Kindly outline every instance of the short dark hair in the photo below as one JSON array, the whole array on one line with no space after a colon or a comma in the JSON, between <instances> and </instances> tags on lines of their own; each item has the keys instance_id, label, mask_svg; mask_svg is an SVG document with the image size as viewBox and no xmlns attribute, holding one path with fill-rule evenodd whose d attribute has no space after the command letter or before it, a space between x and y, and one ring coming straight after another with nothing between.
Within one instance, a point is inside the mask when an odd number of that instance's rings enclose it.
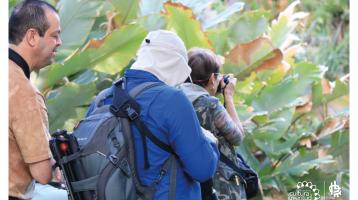
<instances>
[{"instance_id":1,"label":"short dark hair","mask_svg":"<svg viewBox=\"0 0 358 200\"><path fill-rule=\"evenodd\" d=\"M50 26L45 13L45 7L55 12L57 12L55 8L50 4L44 1L38 0L26 0L16 6L12 12L9 21L9 43L17 45L22 41L25 34L28 29L32 28L36 29L41 37L42 37Z\"/></svg>"},{"instance_id":2,"label":"short dark hair","mask_svg":"<svg viewBox=\"0 0 358 200\"><path fill-rule=\"evenodd\" d=\"M212 73L218 73L220 67L217 56L210 50L209 49L197 48L193 48L188 51L188 65L191 67L192 71L190 76L191 76L193 82L204 87L207 85Z\"/></svg>"}]
</instances>

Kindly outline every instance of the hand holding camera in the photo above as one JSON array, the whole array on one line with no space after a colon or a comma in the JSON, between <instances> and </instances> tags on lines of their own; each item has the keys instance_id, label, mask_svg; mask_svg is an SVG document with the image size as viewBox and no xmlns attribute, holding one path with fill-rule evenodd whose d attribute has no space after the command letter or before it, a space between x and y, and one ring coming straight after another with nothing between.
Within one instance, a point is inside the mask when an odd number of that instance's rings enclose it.
<instances>
[{"instance_id":1,"label":"hand holding camera","mask_svg":"<svg viewBox=\"0 0 358 200\"><path fill-rule=\"evenodd\" d=\"M235 91L235 88L237 80L234 76L233 74L226 74L225 76L224 74L222 81L221 79L219 87L225 98L225 102L227 98L228 98L232 99L234 95Z\"/></svg>"}]
</instances>

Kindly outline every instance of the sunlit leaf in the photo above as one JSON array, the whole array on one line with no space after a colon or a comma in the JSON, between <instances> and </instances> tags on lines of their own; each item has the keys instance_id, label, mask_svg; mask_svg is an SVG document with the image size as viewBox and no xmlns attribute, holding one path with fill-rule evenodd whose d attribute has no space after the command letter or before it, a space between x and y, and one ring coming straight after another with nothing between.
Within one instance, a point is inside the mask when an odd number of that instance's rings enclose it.
<instances>
[{"instance_id":1,"label":"sunlit leaf","mask_svg":"<svg viewBox=\"0 0 358 200\"><path fill-rule=\"evenodd\" d=\"M261 124L261 127L258 128L254 131L253 136L255 139L262 140L265 142L269 142L273 140L277 140L283 136L284 135L291 124L295 110L294 108L289 108L291 109L286 109L282 111L274 113L273 114L269 116L269 118L265 120L265 124Z\"/></svg>"},{"instance_id":2,"label":"sunlit leaf","mask_svg":"<svg viewBox=\"0 0 358 200\"><path fill-rule=\"evenodd\" d=\"M244 140L241 145L237 147L237 151L242 155L245 160L250 166L256 170L260 169L259 168L260 162L258 161L250 150L250 146L252 146L248 143L252 143L249 141L249 137L247 136Z\"/></svg>"},{"instance_id":3,"label":"sunlit leaf","mask_svg":"<svg viewBox=\"0 0 358 200\"><path fill-rule=\"evenodd\" d=\"M47 100L47 106L49 115L49 119L50 129L51 132L57 129L62 129L64 125L68 119L78 119L84 116L79 116L75 109L83 105L88 105L90 101L95 94L96 88L94 84L79 85L74 83L69 83L64 86L53 92L57 94L51 95Z\"/></svg>"},{"instance_id":4,"label":"sunlit leaf","mask_svg":"<svg viewBox=\"0 0 358 200\"><path fill-rule=\"evenodd\" d=\"M274 47L284 49L286 40L292 37L292 33L295 29L298 24L299 21L307 17L309 13L300 12L296 13L294 12L294 8L300 3L297 0L292 3L282 12L280 14L277 20L273 20L272 22L271 29L268 34L272 41Z\"/></svg>"},{"instance_id":5,"label":"sunlit leaf","mask_svg":"<svg viewBox=\"0 0 358 200\"><path fill-rule=\"evenodd\" d=\"M237 2L231 5L222 12L213 18L207 19L204 23L203 27L205 28L203 29L208 29L216 25L229 19L229 17L237 12L241 11L243 8L245 4L246 3L241 2Z\"/></svg>"},{"instance_id":6,"label":"sunlit leaf","mask_svg":"<svg viewBox=\"0 0 358 200\"><path fill-rule=\"evenodd\" d=\"M115 19L119 27L120 26L121 26L129 23L136 19L139 11L139 0L129 0L131 1L125 0L111 0L111 1L115 8L118 14L116 15Z\"/></svg>"},{"instance_id":7,"label":"sunlit leaf","mask_svg":"<svg viewBox=\"0 0 358 200\"><path fill-rule=\"evenodd\" d=\"M241 79L245 77L255 70L262 70L270 68L275 68L281 63L282 59L282 52L278 49L274 49L269 39L264 37L261 37L249 43L239 44L232 49L226 56L226 63L224 67L225 72L232 72L237 75L237 77Z\"/></svg>"},{"instance_id":8,"label":"sunlit leaf","mask_svg":"<svg viewBox=\"0 0 358 200\"><path fill-rule=\"evenodd\" d=\"M173 3L179 3L184 5L189 8L193 10L193 12L195 15L199 15L202 12L208 7L210 3L214 2L214 0L172 0Z\"/></svg>"},{"instance_id":9,"label":"sunlit leaf","mask_svg":"<svg viewBox=\"0 0 358 200\"><path fill-rule=\"evenodd\" d=\"M235 91L239 92L237 93L251 94L253 89L254 83L255 78L256 80L256 73L254 72L252 73L251 73L249 77L242 81L238 81L236 84Z\"/></svg>"},{"instance_id":10,"label":"sunlit leaf","mask_svg":"<svg viewBox=\"0 0 358 200\"><path fill-rule=\"evenodd\" d=\"M105 39L104 43L101 47L96 49L90 48L80 53L75 55L70 59L66 61L64 65L58 64L54 64L50 69L47 75L46 84L44 88L52 87L56 82L65 77L71 75L80 71L86 69L90 68L102 62L106 62L106 59L117 53L116 55L122 54L126 55L130 54L134 56L137 49L147 33L142 28L133 25L125 27L119 30L114 31L109 35ZM129 61L128 56L127 55L128 63ZM118 71L121 69L119 67Z\"/></svg>"},{"instance_id":11,"label":"sunlit leaf","mask_svg":"<svg viewBox=\"0 0 358 200\"><path fill-rule=\"evenodd\" d=\"M328 156L319 158L313 158L309 160L303 161L296 161L303 155L295 154L288 159L284 161L281 165L276 168L272 174L272 176L274 176L280 174L288 173L293 175L300 176L304 174L307 174L309 169L317 168L322 164L333 163L334 161L332 158L332 156Z\"/></svg>"},{"instance_id":12,"label":"sunlit leaf","mask_svg":"<svg viewBox=\"0 0 358 200\"><path fill-rule=\"evenodd\" d=\"M168 2L164 5L166 11L164 14L167 20L168 29L173 30L177 33L184 42L188 50L192 47L196 47L211 48L211 45L208 38L207 34L202 31L201 25L199 21L195 17L190 9L180 4L176 4Z\"/></svg>"},{"instance_id":13,"label":"sunlit leaf","mask_svg":"<svg viewBox=\"0 0 358 200\"><path fill-rule=\"evenodd\" d=\"M95 21L96 17L98 17L102 9L103 5L103 1L99 0L61 0L58 4L60 20L61 20L61 34L62 46L59 47L57 58L55 58L59 61L63 61L67 56L71 55L74 51L82 46L85 42L90 32Z\"/></svg>"},{"instance_id":14,"label":"sunlit leaf","mask_svg":"<svg viewBox=\"0 0 358 200\"><path fill-rule=\"evenodd\" d=\"M264 116L268 114L267 112L255 112L253 108L254 107L247 106L246 104L236 105L236 109L241 121L244 121L251 120L257 116Z\"/></svg>"},{"instance_id":15,"label":"sunlit leaf","mask_svg":"<svg viewBox=\"0 0 358 200\"><path fill-rule=\"evenodd\" d=\"M144 16L139 19L139 23L144 27L145 27L148 32L160 29L165 29L166 25L166 22L165 17L159 14L151 14Z\"/></svg>"},{"instance_id":16,"label":"sunlit leaf","mask_svg":"<svg viewBox=\"0 0 358 200\"><path fill-rule=\"evenodd\" d=\"M290 107L300 105L303 103L301 101L297 101L297 98L304 96L311 93L311 88L314 82L319 79L320 75L320 69L316 65L304 63L296 65L293 75L286 78L281 82L275 85L269 85L263 89L258 97L254 99L252 104L256 111L267 111L271 112L286 106Z\"/></svg>"},{"instance_id":17,"label":"sunlit leaf","mask_svg":"<svg viewBox=\"0 0 358 200\"><path fill-rule=\"evenodd\" d=\"M293 102L294 105L296 105L296 112L299 113L306 113L311 111L313 103L312 104L311 98L312 100L312 95L307 95L297 98L297 101Z\"/></svg>"},{"instance_id":18,"label":"sunlit leaf","mask_svg":"<svg viewBox=\"0 0 358 200\"><path fill-rule=\"evenodd\" d=\"M208 31L208 36L211 43L215 49L215 53L222 55L225 55L229 48L228 40L222 38L227 38L229 33L228 31L230 30L226 29L212 29Z\"/></svg>"},{"instance_id":19,"label":"sunlit leaf","mask_svg":"<svg viewBox=\"0 0 358 200\"><path fill-rule=\"evenodd\" d=\"M349 85L339 80L338 80L335 82L335 86L333 90L332 94L328 95L327 98L326 98L328 102L338 98L342 96L350 94L349 93Z\"/></svg>"},{"instance_id":20,"label":"sunlit leaf","mask_svg":"<svg viewBox=\"0 0 358 200\"><path fill-rule=\"evenodd\" d=\"M153 14L159 14L163 8L163 4L168 0L141 0L140 3L140 10L141 16L145 16Z\"/></svg>"},{"instance_id":21,"label":"sunlit leaf","mask_svg":"<svg viewBox=\"0 0 358 200\"><path fill-rule=\"evenodd\" d=\"M293 145L297 142L300 136L296 136L298 135L291 137L287 140L285 142L281 142L276 140L267 140L269 141L263 140L255 140L255 144L267 154L271 156L276 156L280 155L284 153L288 153L293 150L292 149Z\"/></svg>"},{"instance_id":22,"label":"sunlit leaf","mask_svg":"<svg viewBox=\"0 0 358 200\"><path fill-rule=\"evenodd\" d=\"M230 39L236 44L246 43L250 42L263 35L263 33L267 30L267 26L268 26L266 17L268 16L268 12L262 11L248 11L241 15L239 19L233 24L230 30Z\"/></svg>"},{"instance_id":23,"label":"sunlit leaf","mask_svg":"<svg viewBox=\"0 0 358 200\"><path fill-rule=\"evenodd\" d=\"M320 132L316 134L319 136L318 139L325 137L328 135L332 134L340 130L342 130L349 121L347 116L338 116L334 118L329 118L323 122L323 127L318 131Z\"/></svg>"},{"instance_id":24,"label":"sunlit leaf","mask_svg":"<svg viewBox=\"0 0 358 200\"><path fill-rule=\"evenodd\" d=\"M284 59L287 62L291 64L293 64L294 63L294 59L296 55L305 51L303 45L301 44L297 44L292 46L291 46L283 51Z\"/></svg>"},{"instance_id":25,"label":"sunlit leaf","mask_svg":"<svg viewBox=\"0 0 358 200\"><path fill-rule=\"evenodd\" d=\"M334 83L334 88L332 88L332 87L328 81L329 80L323 79L322 79L320 83L315 84L313 87L313 102L314 106L319 106L322 102L327 103L328 103L337 99L343 96L345 96L349 94L349 85L345 83L340 80L336 80Z\"/></svg>"}]
</instances>

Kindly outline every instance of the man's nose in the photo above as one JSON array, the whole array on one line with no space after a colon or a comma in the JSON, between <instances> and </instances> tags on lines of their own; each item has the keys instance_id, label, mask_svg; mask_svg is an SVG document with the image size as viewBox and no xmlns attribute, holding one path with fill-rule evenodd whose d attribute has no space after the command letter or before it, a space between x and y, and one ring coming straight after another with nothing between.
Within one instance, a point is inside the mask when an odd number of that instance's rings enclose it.
<instances>
[{"instance_id":1,"label":"man's nose","mask_svg":"<svg viewBox=\"0 0 358 200\"><path fill-rule=\"evenodd\" d=\"M62 45L62 41L60 36L57 42L57 46L61 46Z\"/></svg>"}]
</instances>

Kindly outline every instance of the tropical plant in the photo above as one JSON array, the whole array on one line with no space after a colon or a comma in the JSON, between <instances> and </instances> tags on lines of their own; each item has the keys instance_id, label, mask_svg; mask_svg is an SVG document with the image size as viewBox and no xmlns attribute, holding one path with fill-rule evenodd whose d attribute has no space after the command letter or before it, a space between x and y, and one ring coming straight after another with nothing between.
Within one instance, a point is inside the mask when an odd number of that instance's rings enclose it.
<instances>
[{"instance_id":1,"label":"tropical plant","mask_svg":"<svg viewBox=\"0 0 358 200\"><path fill-rule=\"evenodd\" d=\"M195 46L210 48L226 59L222 72L233 73L239 80L236 87L235 103L240 118L244 123L247 134L243 143L237 149L248 161L251 166L258 171L261 182L261 193L259 198L270 198L275 199L286 198L288 192L294 190L298 181L305 180L314 180L320 190L320 194L324 196L324 185L336 179L343 188L344 197L348 198L349 184L349 114L348 101L349 89L347 76L342 76L329 81L324 76L326 69L318 63L303 61L299 55L307 49L296 30L304 28L308 13L294 11L300 1L295 1L287 6L282 12L277 12L278 16L262 9L256 9L255 5L248 6L241 2L202 0L177 0L170 2L163 0L113 0L109 1L95 0L61 0L56 3L61 20L63 46L59 49L59 54L54 64L37 74L33 74L32 78L46 96L49 116L50 130L63 129L71 130L84 115L90 103L99 91L110 86L113 80L117 79L130 64L135 53L148 31L161 28L175 31L184 41L188 49Z\"/></svg>"}]
</instances>

